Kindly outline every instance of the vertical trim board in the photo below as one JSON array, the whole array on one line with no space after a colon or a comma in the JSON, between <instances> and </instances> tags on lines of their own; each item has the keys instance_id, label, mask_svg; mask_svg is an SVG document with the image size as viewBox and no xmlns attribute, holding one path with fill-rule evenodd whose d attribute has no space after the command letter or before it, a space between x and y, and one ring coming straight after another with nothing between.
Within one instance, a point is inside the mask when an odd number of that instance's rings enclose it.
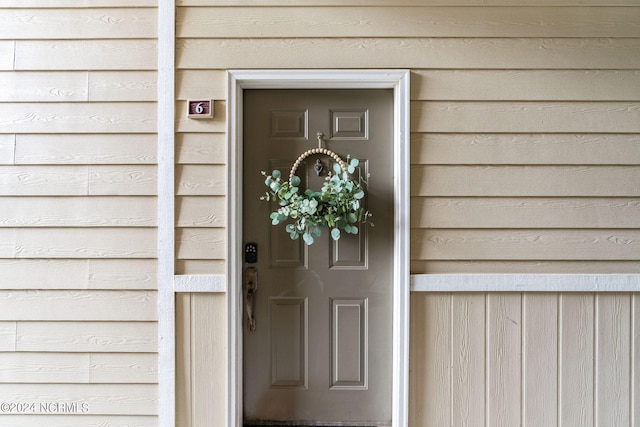
<instances>
[{"instance_id":1,"label":"vertical trim board","mask_svg":"<svg viewBox=\"0 0 640 427\"><path fill-rule=\"evenodd\" d=\"M176 331L175 318L174 268L175 264L175 217L174 172L175 150L174 146L175 132L174 118L175 80L175 0L158 0L158 127L158 292L159 311L158 316L159 369L158 382L159 391L158 414L158 427L171 427L175 425L176 417L175 390L176 386L175 363L176 365L175 344Z\"/></svg>"}]
</instances>

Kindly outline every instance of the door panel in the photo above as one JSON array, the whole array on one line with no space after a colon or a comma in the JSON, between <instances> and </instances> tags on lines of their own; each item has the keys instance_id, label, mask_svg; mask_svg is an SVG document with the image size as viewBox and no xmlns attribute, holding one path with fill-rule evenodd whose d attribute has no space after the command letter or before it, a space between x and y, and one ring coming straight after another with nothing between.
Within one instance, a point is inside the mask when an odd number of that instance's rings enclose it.
<instances>
[{"instance_id":1,"label":"door panel","mask_svg":"<svg viewBox=\"0 0 640 427\"><path fill-rule=\"evenodd\" d=\"M255 301L256 328L252 333L247 327L246 312L243 338L244 418L247 423L284 422L296 425L319 425L330 423L389 425L391 420L393 205L393 90L244 90L243 167L243 237L245 242L255 242L258 247L257 263L244 265L257 268L259 280ZM333 241L327 229L310 247L300 240L291 240L283 225L272 226L268 215L278 207L260 199L267 189L260 171L280 170L285 179L298 156L311 148L317 148L316 132L325 134L323 146L345 157L349 154L362 161L354 175L366 180L366 206L372 213L375 226L361 225L358 235L343 234L339 241ZM313 155L306 158L297 171L302 187L319 189L334 160L326 156ZM317 159L322 162L323 172L318 177L314 168Z\"/></svg>"},{"instance_id":2,"label":"door panel","mask_svg":"<svg viewBox=\"0 0 640 427\"><path fill-rule=\"evenodd\" d=\"M271 297L269 306L270 316L269 330L271 347L271 388L304 388L307 384L308 357L307 350L308 325L307 318L307 298Z\"/></svg>"},{"instance_id":3,"label":"door panel","mask_svg":"<svg viewBox=\"0 0 640 427\"><path fill-rule=\"evenodd\" d=\"M368 374L367 366L368 356L368 336L367 325L368 321L367 302L366 298L358 299L332 299L332 335L331 339L332 347L332 389L354 390L361 389L366 389Z\"/></svg>"}]
</instances>

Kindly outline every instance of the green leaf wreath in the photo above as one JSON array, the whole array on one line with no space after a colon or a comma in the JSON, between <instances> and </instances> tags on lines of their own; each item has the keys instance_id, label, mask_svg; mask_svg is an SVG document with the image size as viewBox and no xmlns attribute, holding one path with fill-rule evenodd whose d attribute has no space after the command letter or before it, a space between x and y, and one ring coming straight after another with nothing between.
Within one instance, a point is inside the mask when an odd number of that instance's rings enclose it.
<instances>
[{"instance_id":1,"label":"green leaf wreath","mask_svg":"<svg viewBox=\"0 0 640 427\"><path fill-rule=\"evenodd\" d=\"M301 236L307 245L313 244L314 240L321 236L323 227L329 227L331 236L335 241L341 237L341 230L350 234L359 234L358 223L365 223L372 214L363 208L362 203L365 193L360 181L350 179L349 175L354 172L359 163L358 159L351 159L347 158L346 170L334 163L334 173L329 173L325 179L320 192L307 189L301 195L299 186L302 180L297 176L292 176L288 181L281 179L281 174L279 170L275 170L269 175L263 171L262 175L266 177L264 182L269 189L261 200L276 201L280 207L277 211L271 213L270 217L274 226L290 218L293 222L287 224L285 229L294 241Z\"/></svg>"}]
</instances>

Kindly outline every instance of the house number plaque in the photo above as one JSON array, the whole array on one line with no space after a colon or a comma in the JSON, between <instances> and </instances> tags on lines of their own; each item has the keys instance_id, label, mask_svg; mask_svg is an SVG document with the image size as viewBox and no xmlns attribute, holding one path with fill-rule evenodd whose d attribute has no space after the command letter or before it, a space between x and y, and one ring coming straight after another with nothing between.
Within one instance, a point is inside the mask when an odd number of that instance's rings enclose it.
<instances>
[{"instance_id":1,"label":"house number plaque","mask_svg":"<svg viewBox=\"0 0 640 427\"><path fill-rule=\"evenodd\" d=\"M190 118L213 118L213 99L206 99L204 100L187 100L187 109L188 107L187 116Z\"/></svg>"}]
</instances>

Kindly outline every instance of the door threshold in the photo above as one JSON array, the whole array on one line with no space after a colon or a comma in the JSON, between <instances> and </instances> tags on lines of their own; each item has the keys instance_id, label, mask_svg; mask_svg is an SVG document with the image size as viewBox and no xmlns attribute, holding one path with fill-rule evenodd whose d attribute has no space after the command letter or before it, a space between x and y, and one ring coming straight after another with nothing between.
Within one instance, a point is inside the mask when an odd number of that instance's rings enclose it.
<instances>
[{"instance_id":1,"label":"door threshold","mask_svg":"<svg viewBox=\"0 0 640 427\"><path fill-rule=\"evenodd\" d=\"M390 425L388 424L357 424L349 423L333 422L329 424L325 423L319 424L298 424L294 422L285 422L281 423L277 423L259 424L254 423L248 424L243 424L243 427L385 427Z\"/></svg>"},{"instance_id":2,"label":"door threshold","mask_svg":"<svg viewBox=\"0 0 640 427\"><path fill-rule=\"evenodd\" d=\"M361 422L344 422L332 421L328 422L290 421L254 421L247 423L243 423L243 427L390 427L391 423Z\"/></svg>"}]
</instances>

